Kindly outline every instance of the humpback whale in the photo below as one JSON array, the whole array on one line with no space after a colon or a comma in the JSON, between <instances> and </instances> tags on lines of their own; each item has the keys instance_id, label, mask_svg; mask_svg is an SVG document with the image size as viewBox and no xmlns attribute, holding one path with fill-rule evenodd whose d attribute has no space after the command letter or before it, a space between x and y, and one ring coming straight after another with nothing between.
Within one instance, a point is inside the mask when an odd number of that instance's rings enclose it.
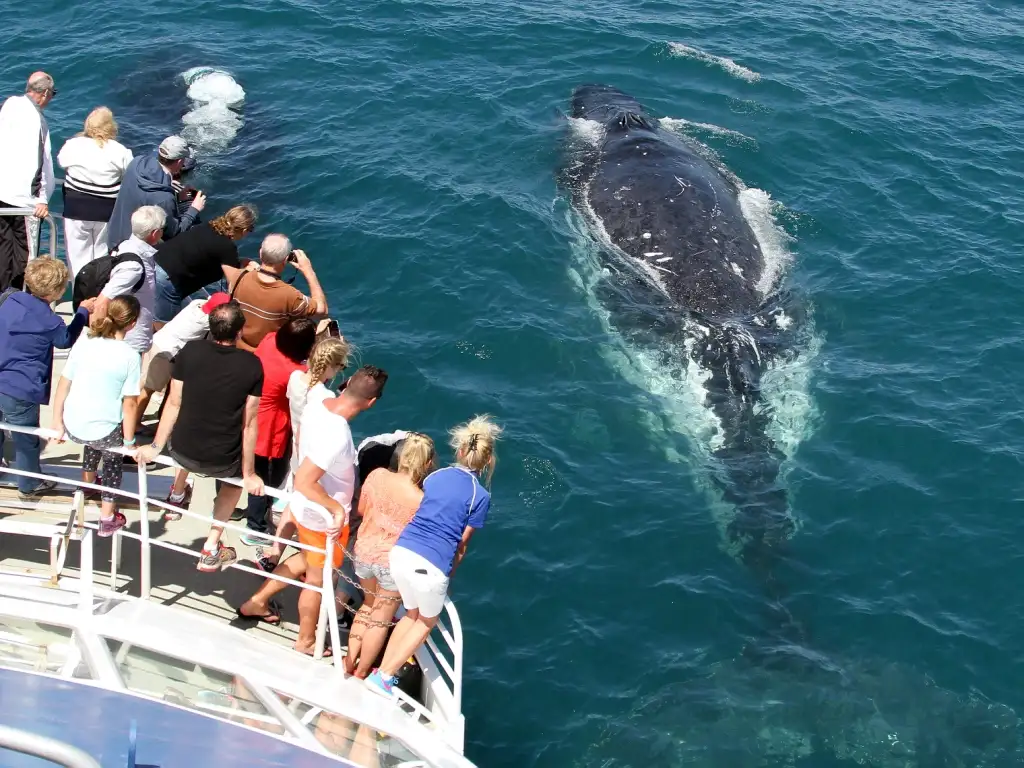
<instances>
[{"instance_id":1,"label":"humpback whale","mask_svg":"<svg viewBox=\"0 0 1024 768\"><path fill-rule=\"evenodd\" d=\"M606 85L583 85L574 90L570 116L600 126L589 141L573 143L562 176L575 205L601 237L606 268L618 277L618 291L629 294L635 315L653 309L653 324L661 333L678 336L681 346L707 376L704 382L705 405L718 419L720 439L714 453L712 476L735 511L726 527L727 547L749 565L768 574L779 543L789 538L795 528L779 473L783 455L765 430L770 416L761 396L761 375L793 334L792 315L784 315L785 295L764 296L760 288L767 266L759 242L742 212L735 183L676 135L663 129L633 97Z\"/></svg>"}]
</instances>

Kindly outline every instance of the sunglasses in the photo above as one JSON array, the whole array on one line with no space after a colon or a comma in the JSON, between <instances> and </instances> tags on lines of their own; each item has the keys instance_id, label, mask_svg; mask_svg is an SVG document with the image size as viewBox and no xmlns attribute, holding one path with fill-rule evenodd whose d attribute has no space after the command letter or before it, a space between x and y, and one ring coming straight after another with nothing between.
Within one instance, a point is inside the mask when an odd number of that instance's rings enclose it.
<instances>
[{"instance_id":1,"label":"sunglasses","mask_svg":"<svg viewBox=\"0 0 1024 768\"><path fill-rule=\"evenodd\" d=\"M58 94L58 89L55 87L53 87L49 89L52 97L56 97Z\"/></svg>"}]
</instances>

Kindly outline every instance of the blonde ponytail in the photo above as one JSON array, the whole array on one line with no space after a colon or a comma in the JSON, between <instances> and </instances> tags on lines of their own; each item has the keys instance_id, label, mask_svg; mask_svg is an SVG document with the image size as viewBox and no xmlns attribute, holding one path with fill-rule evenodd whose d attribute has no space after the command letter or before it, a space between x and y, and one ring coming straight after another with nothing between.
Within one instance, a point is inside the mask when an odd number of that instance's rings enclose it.
<instances>
[{"instance_id":1,"label":"blonde ponytail","mask_svg":"<svg viewBox=\"0 0 1024 768\"><path fill-rule=\"evenodd\" d=\"M495 444L503 429L492 421L488 414L476 416L468 422L450 430L451 446L455 451L457 463L479 474L488 484L493 472L496 460L495 451Z\"/></svg>"},{"instance_id":2,"label":"blonde ponytail","mask_svg":"<svg viewBox=\"0 0 1024 768\"><path fill-rule=\"evenodd\" d=\"M417 486L421 486L423 482L432 469L436 458L434 443L429 436L415 432L410 432L405 436L399 458L397 470L399 474L407 475Z\"/></svg>"},{"instance_id":3,"label":"blonde ponytail","mask_svg":"<svg viewBox=\"0 0 1024 768\"><path fill-rule=\"evenodd\" d=\"M138 319L141 309L138 299L133 295L125 295L117 297L110 301L105 315L92 318L89 327L89 336L110 339L114 338L118 332L126 330Z\"/></svg>"},{"instance_id":4,"label":"blonde ponytail","mask_svg":"<svg viewBox=\"0 0 1024 768\"><path fill-rule=\"evenodd\" d=\"M316 385L321 382L326 372L330 368L344 369L347 365L351 350L351 346L345 339L331 337L322 340L315 345L308 358L309 382L307 391L312 390Z\"/></svg>"}]
</instances>

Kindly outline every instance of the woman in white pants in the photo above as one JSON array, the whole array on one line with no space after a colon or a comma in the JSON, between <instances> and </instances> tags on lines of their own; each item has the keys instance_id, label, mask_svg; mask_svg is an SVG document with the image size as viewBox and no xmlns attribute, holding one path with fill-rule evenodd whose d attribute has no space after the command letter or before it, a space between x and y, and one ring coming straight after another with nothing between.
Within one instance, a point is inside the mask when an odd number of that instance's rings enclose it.
<instances>
[{"instance_id":1,"label":"woman in white pants","mask_svg":"<svg viewBox=\"0 0 1024 768\"><path fill-rule=\"evenodd\" d=\"M111 111L105 107L96 107L85 120L83 133L68 140L58 154L58 163L65 173L63 189L65 246L72 279L85 264L108 253L106 230L124 173L132 159L132 152L115 140L119 129Z\"/></svg>"}]
</instances>

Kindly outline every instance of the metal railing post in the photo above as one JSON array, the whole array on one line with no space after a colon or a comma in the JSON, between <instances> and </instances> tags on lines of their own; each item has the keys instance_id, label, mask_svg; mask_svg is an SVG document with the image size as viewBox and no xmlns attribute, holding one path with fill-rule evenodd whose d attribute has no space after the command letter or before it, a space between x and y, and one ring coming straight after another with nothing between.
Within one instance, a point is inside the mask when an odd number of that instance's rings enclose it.
<instances>
[{"instance_id":1,"label":"metal railing post","mask_svg":"<svg viewBox=\"0 0 1024 768\"><path fill-rule=\"evenodd\" d=\"M148 600L151 592L151 556L149 532L148 507L148 474L144 463L139 463L137 467L138 473L138 488L140 519L140 595L142 599Z\"/></svg>"}]
</instances>

